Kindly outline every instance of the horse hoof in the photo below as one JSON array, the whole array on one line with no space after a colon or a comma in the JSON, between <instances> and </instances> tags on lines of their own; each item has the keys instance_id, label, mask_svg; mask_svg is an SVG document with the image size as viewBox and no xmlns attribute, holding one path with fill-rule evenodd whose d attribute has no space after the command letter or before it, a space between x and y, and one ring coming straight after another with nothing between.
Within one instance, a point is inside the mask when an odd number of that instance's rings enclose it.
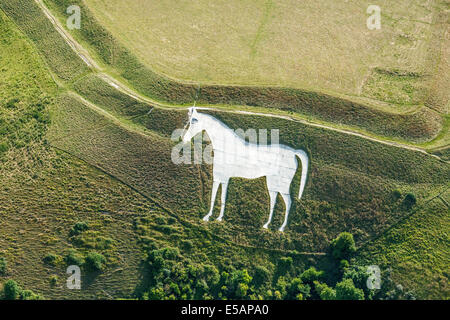
<instances>
[{"instance_id":1,"label":"horse hoof","mask_svg":"<svg viewBox=\"0 0 450 320\"><path fill-rule=\"evenodd\" d=\"M218 219L217 217L217 221L222 221L222 218L220 216Z\"/></svg>"},{"instance_id":2,"label":"horse hoof","mask_svg":"<svg viewBox=\"0 0 450 320\"><path fill-rule=\"evenodd\" d=\"M265 229L268 229L268 224L266 224L262 227Z\"/></svg>"},{"instance_id":3,"label":"horse hoof","mask_svg":"<svg viewBox=\"0 0 450 320\"><path fill-rule=\"evenodd\" d=\"M279 229L280 232L284 232L284 228L282 227L280 228Z\"/></svg>"},{"instance_id":4,"label":"horse hoof","mask_svg":"<svg viewBox=\"0 0 450 320\"><path fill-rule=\"evenodd\" d=\"M209 221L209 216L208 215L204 217L203 220L204 221Z\"/></svg>"}]
</instances>

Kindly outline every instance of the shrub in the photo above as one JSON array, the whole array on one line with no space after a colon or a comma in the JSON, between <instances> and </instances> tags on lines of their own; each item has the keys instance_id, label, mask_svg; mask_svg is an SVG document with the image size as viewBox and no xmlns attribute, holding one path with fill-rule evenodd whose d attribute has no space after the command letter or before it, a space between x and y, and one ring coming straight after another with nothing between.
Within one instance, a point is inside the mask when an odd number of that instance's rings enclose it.
<instances>
[{"instance_id":1,"label":"shrub","mask_svg":"<svg viewBox=\"0 0 450 320\"><path fill-rule=\"evenodd\" d=\"M334 258L338 260L345 259L346 259L352 255L356 250L355 241L354 243L353 235L347 232L342 232L337 238L332 241L331 246L331 251Z\"/></svg>"},{"instance_id":2,"label":"shrub","mask_svg":"<svg viewBox=\"0 0 450 320\"><path fill-rule=\"evenodd\" d=\"M39 295L30 290L23 290L20 295L20 299L23 300L39 300L42 298Z\"/></svg>"},{"instance_id":3,"label":"shrub","mask_svg":"<svg viewBox=\"0 0 450 320\"><path fill-rule=\"evenodd\" d=\"M6 142L2 142L1 144L0 142L0 154L5 153L7 151L8 151L9 148L7 143Z\"/></svg>"},{"instance_id":4,"label":"shrub","mask_svg":"<svg viewBox=\"0 0 450 320\"><path fill-rule=\"evenodd\" d=\"M55 286L56 285L58 280L58 276L56 275L52 275L49 280L50 282L50 284L51 286Z\"/></svg>"},{"instance_id":5,"label":"shrub","mask_svg":"<svg viewBox=\"0 0 450 320\"><path fill-rule=\"evenodd\" d=\"M106 261L105 257L101 254L96 252L90 252L86 257L84 265L88 270L95 271L100 271L104 270L106 262Z\"/></svg>"},{"instance_id":6,"label":"shrub","mask_svg":"<svg viewBox=\"0 0 450 320\"><path fill-rule=\"evenodd\" d=\"M344 259L340 261L340 270L344 271L348 269L350 265L348 261Z\"/></svg>"},{"instance_id":7,"label":"shrub","mask_svg":"<svg viewBox=\"0 0 450 320\"><path fill-rule=\"evenodd\" d=\"M21 290L17 283L13 280L8 280L4 285L4 296L6 300L15 300L20 297Z\"/></svg>"},{"instance_id":8,"label":"shrub","mask_svg":"<svg viewBox=\"0 0 450 320\"><path fill-rule=\"evenodd\" d=\"M14 99L11 99L7 102L5 106L10 109L15 108L15 105L19 102L21 101L17 98L12 98Z\"/></svg>"},{"instance_id":9,"label":"shrub","mask_svg":"<svg viewBox=\"0 0 450 320\"><path fill-rule=\"evenodd\" d=\"M310 268L306 270L300 275L300 279L305 283L309 283L311 284L315 281L319 280L323 277L324 273L324 271L319 271L314 268L315 267L310 267Z\"/></svg>"},{"instance_id":10,"label":"shrub","mask_svg":"<svg viewBox=\"0 0 450 320\"><path fill-rule=\"evenodd\" d=\"M321 300L335 300L336 298L336 291L332 288L331 288L326 284L318 283L320 282L316 281L314 283L316 292L317 292Z\"/></svg>"},{"instance_id":11,"label":"shrub","mask_svg":"<svg viewBox=\"0 0 450 320\"><path fill-rule=\"evenodd\" d=\"M404 205L409 208L410 208L415 205L417 201L415 195L411 193L408 193L405 197L403 201Z\"/></svg>"},{"instance_id":12,"label":"shrub","mask_svg":"<svg viewBox=\"0 0 450 320\"><path fill-rule=\"evenodd\" d=\"M49 264L47 265L52 265L52 266L56 265L60 257L52 253L48 253L43 259L44 263Z\"/></svg>"},{"instance_id":13,"label":"shrub","mask_svg":"<svg viewBox=\"0 0 450 320\"><path fill-rule=\"evenodd\" d=\"M402 195L400 191L398 189L394 189L396 190L393 190L392 195L395 200L396 200L400 199Z\"/></svg>"},{"instance_id":14,"label":"shrub","mask_svg":"<svg viewBox=\"0 0 450 320\"><path fill-rule=\"evenodd\" d=\"M84 231L88 230L89 228L88 224L86 222L80 221L82 222L77 222L72 228L70 231L70 235L78 235Z\"/></svg>"},{"instance_id":15,"label":"shrub","mask_svg":"<svg viewBox=\"0 0 450 320\"><path fill-rule=\"evenodd\" d=\"M352 279L345 279L337 284L335 289L336 291L336 299L339 300L364 300L364 293L362 289L360 289L356 288Z\"/></svg>"},{"instance_id":16,"label":"shrub","mask_svg":"<svg viewBox=\"0 0 450 320\"><path fill-rule=\"evenodd\" d=\"M192 249L194 246L192 241L190 240L183 240L182 243L183 248L188 251Z\"/></svg>"},{"instance_id":17,"label":"shrub","mask_svg":"<svg viewBox=\"0 0 450 320\"><path fill-rule=\"evenodd\" d=\"M310 295L310 287L308 284L304 284L300 278L294 278L286 287L286 294L285 299L292 300L296 299L298 300L302 300L308 298Z\"/></svg>"}]
</instances>

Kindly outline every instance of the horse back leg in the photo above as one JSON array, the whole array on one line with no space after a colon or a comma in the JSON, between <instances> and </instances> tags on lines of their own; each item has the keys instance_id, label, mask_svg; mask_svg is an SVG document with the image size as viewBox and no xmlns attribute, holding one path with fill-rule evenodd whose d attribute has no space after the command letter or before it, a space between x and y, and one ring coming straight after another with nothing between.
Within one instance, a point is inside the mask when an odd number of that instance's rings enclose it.
<instances>
[{"instance_id":1,"label":"horse back leg","mask_svg":"<svg viewBox=\"0 0 450 320\"><path fill-rule=\"evenodd\" d=\"M218 221L222 221L222 220L224 213L225 206L227 193L227 189L229 180L226 180L228 181L222 183L221 196L221 208L219 216L217 219Z\"/></svg>"},{"instance_id":2,"label":"horse back leg","mask_svg":"<svg viewBox=\"0 0 450 320\"><path fill-rule=\"evenodd\" d=\"M288 219L288 217L291 205L291 196L288 194L282 194L283 199L285 203L285 206L286 208L284 221L282 225L279 230L279 231L283 232L285 227L286 227Z\"/></svg>"},{"instance_id":3,"label":"horse back leg","mask_svg":"<svg viewBox=\"0 0 450 320\"><path fill-rule=\"evenodd\" d=\"M263 228L267 229L269 224L271 223L272 218L275 204L277 195L277 192L275 191L269 191L270 201L270 211L268 220L266 224L264 224Z\"/></svg>"},{"instance_id":4,"label":"horse back leg","mask_svg":"<svg viewBox=\"0 0 450 320\"><path fill-rule=\"evenodd\" d=\"M217 192L218 188L220 184L221 183L217 181L213 181L213 184L211 198L210 210L208 214L203 218L204 221L208 221L210 216L213 214L214 205Z\"/></svg>"}]
</instances>

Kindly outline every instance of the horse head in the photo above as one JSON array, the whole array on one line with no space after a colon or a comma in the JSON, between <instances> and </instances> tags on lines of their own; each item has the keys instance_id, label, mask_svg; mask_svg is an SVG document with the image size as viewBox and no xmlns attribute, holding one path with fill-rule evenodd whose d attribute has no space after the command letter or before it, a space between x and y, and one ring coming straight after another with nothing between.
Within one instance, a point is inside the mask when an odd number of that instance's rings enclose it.
<instances>
[{"instance_id":1,"label":"horse head","mask_svg":"<svg viewBox=\"0 0 450 320\"><path fill-rule=\"evenodd\" d=\"M184 143L186 143L190 141L193 137L203 130L203 129L199 120L198 113L195 107L191 107L190 109L189 107L189 115L188 128L184 133L182 139Z\"/></svg>"}]
</instances>

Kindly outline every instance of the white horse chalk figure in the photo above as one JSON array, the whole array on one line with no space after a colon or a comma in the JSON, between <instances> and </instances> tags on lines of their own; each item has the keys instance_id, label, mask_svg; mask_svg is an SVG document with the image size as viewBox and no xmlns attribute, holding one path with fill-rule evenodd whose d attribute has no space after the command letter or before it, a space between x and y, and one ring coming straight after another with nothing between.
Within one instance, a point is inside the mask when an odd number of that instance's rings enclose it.
<instances>
[{"instance_id":1,"label":"white horse chalk figure","mask_svg":"<svg viewBox=\"0 0 450 320\"><path fill-rule=\"evenodd\" d=\"M262 227L267 228L271 221L276 200L277 194L280 193L285 203L286 208L284 222L278 231L283 231L286 226L291 205L290 186L298 166L296 156L300 158L302 166L301 179L298 198L300 199L304 190L307 176L308 164L308 155L302 150L295 150L287 146L278 144L270 144L260 145L248 142L243 139L223 123L210 115L197 112L196 108L190 108L189 115L189 128L185 130L182 138L184 143L188 143L196 135L204 130L209 136L214 153L213 166L213 183L210 208L209 212L202 220L208 221L213 212L216 195L219 185L222 184L221 205L220 214L217 220L221 221L224 214L228 183L231 177L239 177L251 179L265 176L270 197L270 213L267 223Z\"/></svg>"}]
</instances>

